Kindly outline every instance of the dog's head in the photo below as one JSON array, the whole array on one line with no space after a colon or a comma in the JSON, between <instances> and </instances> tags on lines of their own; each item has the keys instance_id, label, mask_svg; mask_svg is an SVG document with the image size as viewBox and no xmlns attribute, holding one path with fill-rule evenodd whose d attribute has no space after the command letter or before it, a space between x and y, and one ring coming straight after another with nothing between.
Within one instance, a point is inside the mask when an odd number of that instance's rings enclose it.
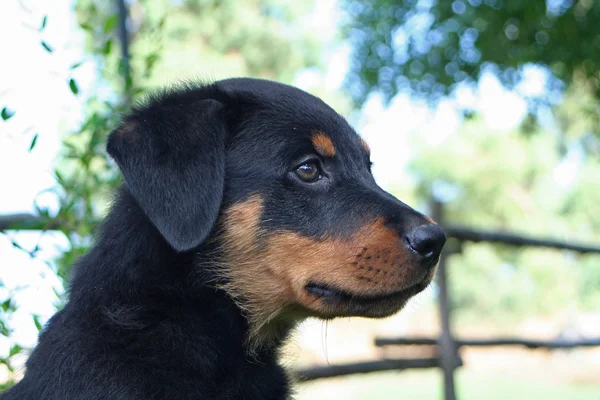
<instances>
[{"instance_id":1,"label":"dog's head","mask_svg":"<svg viewBox=\"0 0 600 400\"><path fill-rule=\"evenodd\" d=\"M339 316L386 317L400 310L409 298L424 289L431 282L445 239L443 231L429 218L417 212L377 186L370 172L369 148L342 117L320 100L296 88L268 81L249 79L231 79L209 85L172 91L158 96L133 112L109 138L108 149L121 168L130 191L165 239L177 252L194 250L208 239L218 243L223 287L246 312L256 333L271 321L291 320L310 315L328 318Z\"/></svg>"}]
</instances>

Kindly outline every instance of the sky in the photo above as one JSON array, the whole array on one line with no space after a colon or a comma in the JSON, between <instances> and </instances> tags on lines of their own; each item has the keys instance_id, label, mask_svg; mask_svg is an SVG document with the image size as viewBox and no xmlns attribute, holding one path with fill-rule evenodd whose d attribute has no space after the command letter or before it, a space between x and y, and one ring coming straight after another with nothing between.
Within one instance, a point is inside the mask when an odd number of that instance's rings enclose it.
<instances>
[{"instance_id":1,"label":"sky","mask_svg":"<svg viewBox=\"0 0 600 400\"><path fill-rule=\"evenodd\" d=\"M84 59L80 35L68 0L1 0L0 5L0 37L4 37L0 67L0 107L8 105L17 112L7 123L0 123L0 186L3 194L0 198L0 214L34 212L34 202L55 209L56 201L51 193L43 191L53 186L52 166L60 146L61 135L75 127L82 118L82 106L95 75L93 63L88 61L73 72L69 66ZM526 103L522 96L539 94L544 90L545 78L543 71L532 69L517 93L506 91L492 75L483 76L477 88L460 90L454 98L443 101L435 110L400 93L387 108L378 96L372 96L364 107L356 124L358 132L371 144L374 176L381 186L388 189L407 178L405 167L410 154L409 133L417 131L433 146L442 144L444 138L458 130L462 121L458 108L467 105L476 106L491 129L507 130L516 127L526 114ZM38 314L44 322L55 312L56 292L62 292L61 284L45 261L49 261L68 245L60 234L30 232L0 235L0 278L4 285L0 290L0 302L11 292L20 307L9 323L14 330L13 340L21 346L30 347L36 344L37 332L30 314ZM324 84L328 90L339 90L348 67L350 50L343 42L327 53L327 70L320 75L313 71L301 71L294 84L308 90L316 84ZM321 1L313 22L316 26L331 26L328 36L335 34L335 24L330 24L339 16L336 0ZM42 249L35 259L12 246L11 239L31 250L37 243ZM70 91L67 82L72 75L77 79L82 92L77 99ZM8 354L11 343L0 335L0 354ZM568 180L573 174L573 165L563 168L562 179ZM47 25L43 33L38 30L44 15L48 15ZM27 150L36 132L40 136L32 151ZM50 55L41 45L42 39L54 49Z\"/></svg>"}]
</instances>

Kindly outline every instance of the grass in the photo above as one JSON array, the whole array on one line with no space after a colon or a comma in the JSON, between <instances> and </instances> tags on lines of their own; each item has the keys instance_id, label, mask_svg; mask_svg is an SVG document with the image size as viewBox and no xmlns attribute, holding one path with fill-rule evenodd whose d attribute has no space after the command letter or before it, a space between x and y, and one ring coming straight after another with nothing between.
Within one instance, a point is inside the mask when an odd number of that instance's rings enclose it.
<instances>
[{"instance_id":1,"label":"grass","mask_svg":"<svg viewBox=\"0 0 600 400\"><path fill-rule=\"evenodd\" d=\"M331 400L336 399L359 400L412 399L423 400L442 400L442 379L439 371L429 370L427 371L408 371L396 373L392 372L360 376L356 375L338 379L324 380L303 384L298 387L297 400ZM457 374L457 396L459 400L526 400L533 399L556 400L600 400L600 383L592 384L557 382L534 380L523 378L516 378L489 373L483 373L462 368Z\"/></svg>"}]
</instances>

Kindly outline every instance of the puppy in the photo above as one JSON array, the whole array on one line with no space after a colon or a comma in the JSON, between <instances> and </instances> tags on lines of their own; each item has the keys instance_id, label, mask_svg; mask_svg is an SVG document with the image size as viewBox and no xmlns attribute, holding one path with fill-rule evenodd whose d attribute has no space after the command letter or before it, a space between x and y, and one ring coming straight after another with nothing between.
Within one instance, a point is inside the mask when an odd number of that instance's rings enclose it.
<instances>
[{"instance_id":1,"label":"puppy","mask_svg":"<svg viewBox=\"0 0 600 400\"><path fill-rule=\"evenodd\" d=\"M66 306L49 321L28 361L24 379L0 398L6 400L288 399L291 393L286 373L278 363L279 349L293 327L309 315L327 319L343 316L386 317L399 311L410 297L423 290L432 279L446 237L435 223L378 187L370 172L369 148L344 119L322 101L296 88L273 82L254 79L230 79L211 84L183 87L160 94L135 109L108 138L108 152L121 168L124 181L90 251L77 263Z\"/></svg>"}]
</instances>

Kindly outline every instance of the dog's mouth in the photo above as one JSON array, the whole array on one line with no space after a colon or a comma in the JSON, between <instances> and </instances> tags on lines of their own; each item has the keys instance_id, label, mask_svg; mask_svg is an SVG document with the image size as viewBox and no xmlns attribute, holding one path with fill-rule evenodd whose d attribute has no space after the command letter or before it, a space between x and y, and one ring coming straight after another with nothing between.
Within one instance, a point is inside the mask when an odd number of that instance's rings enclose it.
<instances>
[{"instance_id":1,"label":"dog's mouth","mask_svg":"<svg viewBox=\"0 0 600 400\"><path fill-rule=\"evenodd\" d=\"M381 317L392 315L402 309L409 299L426 288L430 284L430 279L425 278L403 289L383 294L359 294L325 284L316 282L310 282L305 286L305 290L311 295L321 301L328 311L323 316L327 317L332 316L350 316Z\"/></svg>"}]
</instances>

